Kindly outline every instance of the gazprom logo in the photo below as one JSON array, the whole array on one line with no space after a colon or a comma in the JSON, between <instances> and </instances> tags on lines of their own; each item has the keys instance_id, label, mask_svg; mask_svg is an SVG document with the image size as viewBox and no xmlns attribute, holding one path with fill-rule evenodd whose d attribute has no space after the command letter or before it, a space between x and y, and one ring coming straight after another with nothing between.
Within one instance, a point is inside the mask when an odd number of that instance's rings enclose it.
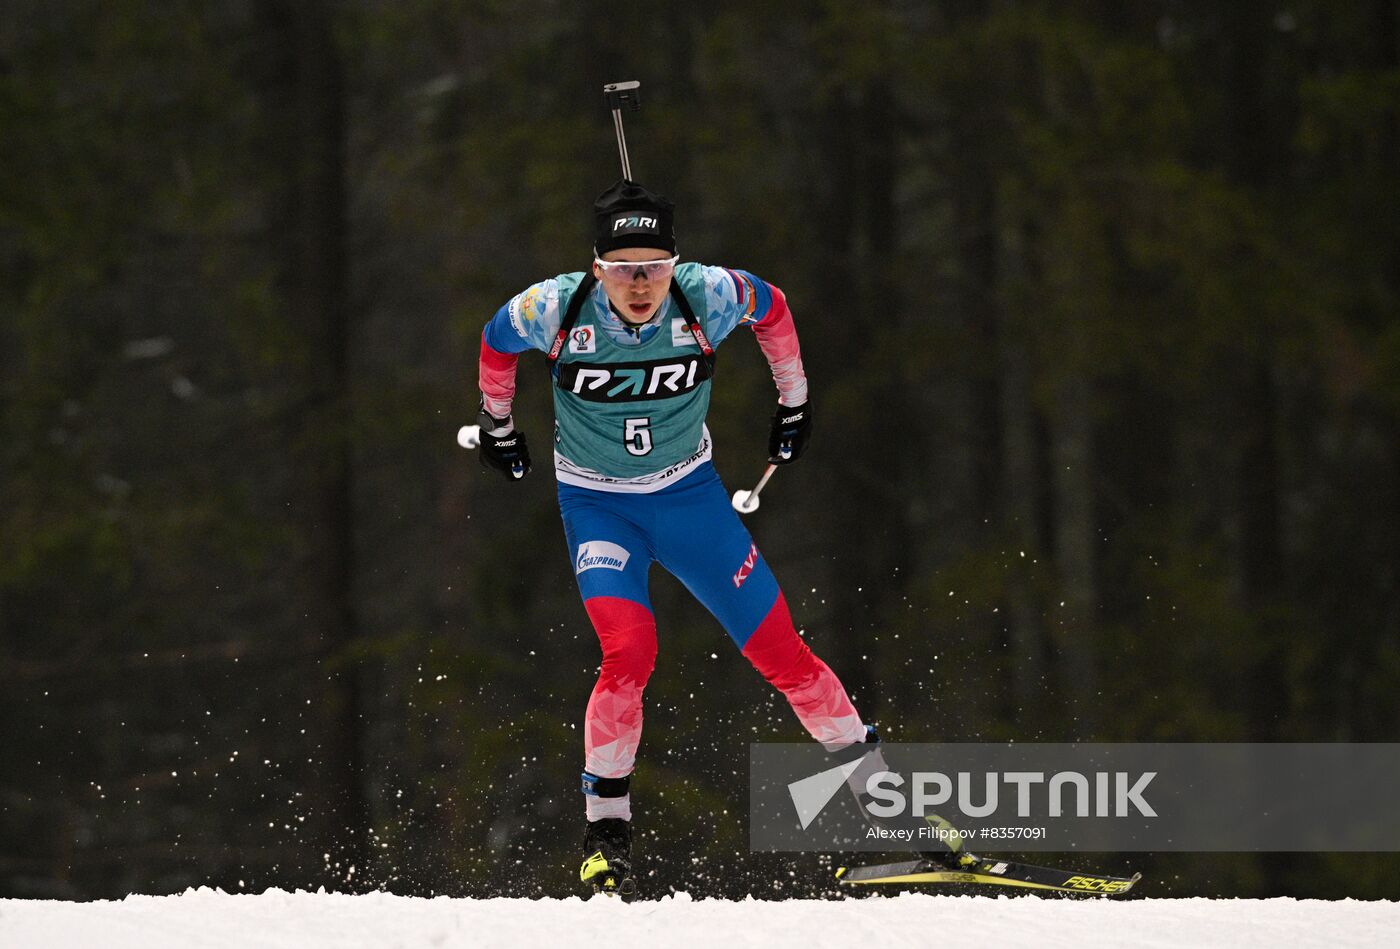
<instances>
[{"instance_id":1,"label":"gazprom logo","mask_svg":"<svg viewBox=\"0 0 1400 949\"><path fill-rule=\"evenodd\" d=\"M658 219L653 216L646 216L633 215L629 216L620 216L614 220L612 230L614 234L626 230L644 230L655 231L659 229Z\"/></svg>"},{"instance_id":2,"label":"gazprom logo","mask_svg":"<svg viewBox=\"0 0 1400 949\"><path fill-rule=\"evenodd\" d=\"M623 571L630 557L630 552L618 545L610 542L594 540L581 544L578 549L575 566L577 574L589 569L601 568Z\"/></svg>"}]
</instances>

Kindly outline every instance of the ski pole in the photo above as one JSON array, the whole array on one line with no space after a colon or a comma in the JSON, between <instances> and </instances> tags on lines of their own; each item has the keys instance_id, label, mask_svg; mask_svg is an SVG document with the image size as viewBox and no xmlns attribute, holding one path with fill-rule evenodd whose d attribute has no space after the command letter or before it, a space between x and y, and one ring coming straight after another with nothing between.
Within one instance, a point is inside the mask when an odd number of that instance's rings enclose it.
<instances>
[{"instance_id":1,"label":"ski pole","mask_svg":"<svg viewBox=\"0 0 1400 949\"><path fill-rule=\"evenodd\" d=\"M739 490L734 493L732 499L732 507L738 512L742 514L752 513L758 509L760 501L759 495L777 468L775 464L769 463L753 490Z\"/></svg>"},{"instance_id":2,"label":"ski pole","mask_svg":"<svg viewBox=\"0 0 1400 949\"><path fill-rule=\"evenodd\" d=\"M639 81L626 81L606 84L603 88L606 106L612 110L624 180L632 181L630 162L625 140L622 116L623 102L629 103L634 112L640 109Z\"/></svg>"},{"instance_id":3,"label":"ski pole","mask_svg":"<svg viewBox=\"0 0 1400 949\"><path fill-rule=\"evenodd\" d=\"M626 144L622 116L623 103L629 103L633 111L640 110L640 82L635 80L606 84L603 88L606 104L612 111L624 179L631 180L630 162ZM480 429L478 425L466 425L459 428L457 439L459 446L469 450L480 446Z\"/></svg>"}]
</instances>

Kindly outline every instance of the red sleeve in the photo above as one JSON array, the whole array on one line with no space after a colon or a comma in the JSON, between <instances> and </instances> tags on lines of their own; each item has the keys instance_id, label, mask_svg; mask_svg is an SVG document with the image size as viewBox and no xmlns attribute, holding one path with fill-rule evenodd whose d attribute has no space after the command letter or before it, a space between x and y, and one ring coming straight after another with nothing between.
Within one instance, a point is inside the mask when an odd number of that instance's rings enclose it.
<instances>
[{"instance_id":1,"label":"red sleeve","mask_svg":"<svg viewBox=\"0 0 1400 949\"><path fill-rule=\"evenodd\" d=\"M803 404L808 400L807 384L795 324L782 291L774 285L766 284L772 298L768 312L752 326L760 347L770 366L782 405L791 407Z\"/></svg>"},{"instance_id":2,"label":"red sleeve","mask_svg":"<svg viewBox=\"0 0 1400 949\"><path fill-rule=\"evenodd\" d=\"M515 382L518 354L498 352L488 344L483 333L479 362L479 385L485 409L492 417L503 418L510 415L515 389Z\"/></svg>"}]
</instances>

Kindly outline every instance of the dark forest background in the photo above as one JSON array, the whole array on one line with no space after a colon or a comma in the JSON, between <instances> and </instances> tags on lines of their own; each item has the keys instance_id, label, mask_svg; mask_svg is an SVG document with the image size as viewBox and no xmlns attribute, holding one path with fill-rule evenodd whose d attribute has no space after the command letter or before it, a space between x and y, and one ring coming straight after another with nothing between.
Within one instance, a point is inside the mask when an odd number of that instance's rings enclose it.
<instances>
[{"instance_id":1,"label":"dark forest background","mask_svg":"<svg viewBox=\"0 0 1400 949\"><path fill-rule=\"evenodd\" d=\"M484 473L453 437L475 415L477 339L493 310L532 281L587 265L591 199L619 175L603 82L639 78L645 107L627 121L635 177L676 199L683 257L751 269L787 291L802 339L817 421L810 454L775 478L750 523L809 638L890 739L1395 741L1400 724L1400 3L1315 0L642 4L423 0L20 0L0 6L0 896L88 898L209 886L381 888L407 894L573 893L582 832L579 726L600 653L573 584L547 464L516 486ZM829 861L746 853L746 743L803 738L795 719L679 584L658 571L653 584L662 637L635 794L650 891L787 897L828 892ZM1400 896L1400 860L1391 855L1121 855L1092 862L1148 874L1144 895ZM712 414L718 469L734 489L760 473L775 393L757 345L739 333L724 347ZM551 419L541 359L523 358L517 418L545 456Z\"/></svg>"}]
</instances>

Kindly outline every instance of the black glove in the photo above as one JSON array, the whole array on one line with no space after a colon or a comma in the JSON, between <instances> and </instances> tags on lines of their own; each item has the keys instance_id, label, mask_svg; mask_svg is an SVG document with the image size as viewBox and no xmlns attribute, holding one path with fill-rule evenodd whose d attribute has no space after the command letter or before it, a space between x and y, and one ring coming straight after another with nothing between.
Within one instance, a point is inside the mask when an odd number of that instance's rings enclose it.
<instances>
[{"instance_id":1,"label":"black glove","mask_svg":"<svg viewBox=\"0 0 1400 949\"><path fill-rule=\"evenodd\" d=\"M531 463L525 433L514 430L512 418L496 419L483 409L479 413L480 439L479 455L482 466L498 470L509 480L519 480L531 471Z\"/></svg>"},{"instance_id":2,"label":"black glove","mask_svg":"<svg viewBox=\"0 0 1400 949\"><path fill-rule=\"evenodd\" d=\"M770 462L780 465L791 463L799 458L806 446L811 430L811 418L810 401L794 407L779 406L774 416L769 441Z\"/></svg>"}]
</instances>

